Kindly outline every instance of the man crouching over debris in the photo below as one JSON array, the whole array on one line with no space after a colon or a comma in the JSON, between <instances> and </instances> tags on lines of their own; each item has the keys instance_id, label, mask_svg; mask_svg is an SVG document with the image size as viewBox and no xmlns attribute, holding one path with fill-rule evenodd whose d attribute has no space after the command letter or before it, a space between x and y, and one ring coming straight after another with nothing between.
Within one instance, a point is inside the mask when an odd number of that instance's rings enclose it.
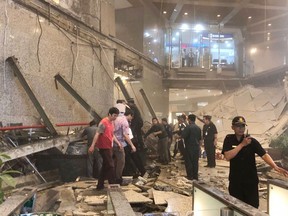
<instances>
[{"instance_id":1,"label":"man crouching over debris","mask_svg":"<svg viewBox=\"0 0 288 216\"><path fill-rule=\"evenodd\" d=\"M232 129L234 130L234 134L230 134L226 136L224 140L222 154L224 154L226 160L230 161L229 184L229 188L228 188L230 195L231 195L256 208L260 207L259 206L259 201L258 186L259 180L257 175L257 171L255 157L255 153L258 155L269 165L276 171L282 174L287 177L288 173L285 169L278 167L270 156L266 152L261 145L256 139L251 137L248 133L244 134L245 132L246 122L243 116L236 116L232 121Z\"/></svg>"},{"instance_id":2,"label":"man crouching over debris","mask_svg":"<svg viewBox=\"0 0 288 216\"><path fill-rule=\"evenodd\" d=\"M114 162L112 156L113 156L113 152L112 148L113 144L113 140L116 142L120 149L124 149L123 148L121 144L116 138L114 135L114 128L113 121L115 121L119 114L119 110L117 108L113 107L109 109L108 116L102 119L99 124L98 130L95 135L92 143L89 149L89 153L93 153L95 149L95 144L98 149L99 149L99 153L100 153L103 159L103 162L102 167L98 181L97 188L99 190L104 189L104 179L108 179L109 184L113 184L115 183L115 179Z\"/></svg>"},{"instance_id":3,"label":"man crouching over debris","mask_svg":"<svg viewBox=\"0 0 288 216\"><path fill-rule=\"evenodd\" d=\"M147 137L147 136L153 133L153 135L158 137L159 140L158 141L157 151L159 156L159 160L163 165L167 165L169 161L168 146L168 135L162 123L161 125L156 117L153 117L152 120L152 127L148 130L144 136L145 140Z\"/></svg>"}]
</instances>

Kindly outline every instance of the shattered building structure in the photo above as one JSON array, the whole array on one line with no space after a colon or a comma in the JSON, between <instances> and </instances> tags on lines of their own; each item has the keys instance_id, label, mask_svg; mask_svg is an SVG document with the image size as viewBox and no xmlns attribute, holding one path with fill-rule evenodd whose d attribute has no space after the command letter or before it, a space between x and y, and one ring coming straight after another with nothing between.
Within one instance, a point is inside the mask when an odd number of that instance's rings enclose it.
<instances>
[{"instance_id":1,"label":"shattered building structure","mask_svg":"<svg viewBox=\"0 0 288 216\"><path fill-rule=\"evenodd\" d=\"M0 207L4 215L20 214L25 203L37 193L37 201L34 211L40 212L51 211L64 215L125 215L144 214L148 212L175 212L171 215L192 215L192 200L192 184L183 177L183 167L179 161L167 167L159 167L153 160L146 168L152 172L145 178L139 179L130 186L132 191L122 193L118 186L109 188L109 193L95 194L95 179L64 184L60 183L82 179L86 171L85 161L87 151L79 137L79 131L93 119L100 120L115 103L117 99L134 99L145 123L150 124L152 117L168 118L170 123L175 123L178 115L182 113L211 114L219 132L219 145L227 133L231 133L231 120L236 114L247 117L249 132L267 148L271 139L282 134L287 129L287 67L288 52L287 33L287 16L288 4L286 0L271 1L239 0L223 1L129 0L4 0L0 2L0 102L0 120L2 167L21 171L20 175L14 174L17 180L16 195L10 194L11 188L5 185L7 199ZM215 182L210 188L195 184L197 190L210 191L225 200L226 195L214 191L214 187L219 186L207 170L202 167L203 181L208 184ZM221 168L214 173L216 177L227 177L227 172ZM177 202L190 202L176 213ZM166 203L170 199L169 208L160 206ZM231 202L237 207L236 201L228 197ZM226 162L222 161L223 167L227 168ZM51 191L45 189L55 186ZM223 192L227 189L224 182ZM144 207L138 203L147 203ZM133 211L129 204L133 203ZM247 208L243 215L251 209Z\"/></svg>"}]
</instances>

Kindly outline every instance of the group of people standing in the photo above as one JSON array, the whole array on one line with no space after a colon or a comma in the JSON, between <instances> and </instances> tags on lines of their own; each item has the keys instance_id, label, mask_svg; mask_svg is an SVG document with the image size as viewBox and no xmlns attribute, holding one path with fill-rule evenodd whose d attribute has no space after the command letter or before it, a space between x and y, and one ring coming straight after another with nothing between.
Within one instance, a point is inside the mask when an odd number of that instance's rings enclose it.
<instances>
[{"instance_id":1,"label":"group of people standing","mask_svg":"<svg viewBox=\"0 0 288 216\"><path fill-rule=\"evenodd\" d=\"M89 127L84 130L82 136L87 136L89 147L87 161L87 173L89 177L93 177L93 159L97 161L96 163L99 174L98 179L97 189L103 189L105 178L111 184L117 183L122 185L122 174L127 158L134 161L139 173L143 176L146 171L140 156L139 151L144 146L143 135L141 130L143 123L140 113L133 100L132 100L127 108L120 100L115 107L109 109L107 117L103 118L100 122L98 128L96 128L96 122L92 121ZM157 149L160 162L165 165L169 163L173 157L175 157L179 150L185 162L185 167L188 179L193 180L198 180L199 158L201 154L201 144L203 143L207 158L207 168L215 168L216 164L215 157L215 151L217 143L217 129L212 120L210 115L204 115L202 119L191 113L186 120L186 115L178 116L178 128L175 132L164 117L160 123L156 117L152 119L152 127L144 134L144 138L151 134L158 137L158 144ZM245 133L246 121L243 116L237 116L233 118L231 127L234 133L226 136L223 143L222 153L225 159L230 162L229 175L229 194L257 208L259 207L258 184L258 179L256 166L255 153L259 156L276 171L288 177L288 172L284 169L278 166L266 152L261 145L256 139ZM174 154L172 157L170 149L174 133L176 139L174 150ZM197 119L204 123L202 130L195 122Z\"/></svg>"},{"instance_id":2,"label":"group of people standing","mask_svg":"<svg viewBox=\"0 0 288 216\"><path fill-rule=\"evenodd\" d=\"M198 176L199 158L201 155L201 145L204 144L204 149L206 153L207 157L207 164L205 167L213 168L216 166L215 153L216 148L217 144L217 128L211 120L212 117L209 115L204 115L202 119L193 114L189 114L186 122L186 115L178 116L178 129L176 135L176 141L174 149L174 158L176 155L179 148L185 162L185 166L188 179L193 180L198 180ZM204 123L202 130L195 122L197 119Z\"/></svg>"},{"instance_id":3,"label":"group of people standing","mask_svg":"<svg viewBox=\"0 0 288 216\"><path fill-rule=\"evenodd\" d=\"M211 120L211 116L205 114L204 119L197 118L204 122L203 131L202 135L201 130L195 123L196 115L190 114L187 119L186 115L185 114L178 116L178 123L177 128L174 132L170 125L169 125L166 118L163 118L161 124L156 117L152 119L152 127L148 130L144 136L144 138L151 134L158 137L158 143L157 150L159 157L159 161L164 165L168 164L171 160L171 153L170 149L174 134L176 140L175 143L172 157L175 158L179 150L182 158L185 162L185 166L188 179L194 180L198 180L198 163L200 152L200 145L202 142L202 138L204 141L204 147L207 154L208 167L214 168L216 166L215 157L215 152L217 141L217 131L216 127Z\"/></svg>"},{"instance_id":4,"label":"group of people standing","mask_svg":"<svg viewBox=\"0 0 288 216\"><path fill-rule=\"evenodd\" d=\"M233 118L231 127L235 134L228 134L225 138L223 144L222 153L226 160L230 162L229 175L229 194L258 209L259 206L258 181L255 154L259 156L276 171L287 177L288 175L288 171L278 166L256 139L245 133L246 121L243 116L237 116ZM217 143L217 129L215 125L211 120L212 116L208 115L204 115L202 119L193 114L188 115L188 119L186 122L186 115L178 116L178 130L172 132L175 134L176 140L173 157L175 157L179 150L182 155L185 162L185 167L188 179L193 180L198 180L199 159L201 150L201 144L203 143L207 158L207 168L215 168L216 164L215 156ZM146 134L146 136L151 133L159 137L159 158L166 162L169 158L166 152L170 152L170 146L169 149L164 139L167 135L156 118L154 118L152 127ZM202 131L195 123L196 118L197 119L204 123ZM166 146L167 150L163 147Z\"/></svg>"},{"instance_id":5,"label":"group of people standing","mask_svg":"<svg viewBox=\"0 0 288 216\"><path fill-rule=\"evenodd\" d=\"M98 172L98 180L97 189L100 190L104 188L104 180L108 180L109 184L123 184L122 173L124 169L126 159L132 160L137 168L138 173L143 176L146 171L143 163L137 151L140 147L142 142L143 144L142 135L137 134L137 127L133 127L133 120L137 121L137 126L142 120L140 113L133 100L129 101L131 106L125 106L124 101L119 100L115 106L109 109L107 117L103 118L97 128L94 120L90 123L90 127L86 128L82 133L82 137L87 136L88 143L87 172L88 177L96 177L93 174L95 167Z\"/></svg>"}]
</instances>

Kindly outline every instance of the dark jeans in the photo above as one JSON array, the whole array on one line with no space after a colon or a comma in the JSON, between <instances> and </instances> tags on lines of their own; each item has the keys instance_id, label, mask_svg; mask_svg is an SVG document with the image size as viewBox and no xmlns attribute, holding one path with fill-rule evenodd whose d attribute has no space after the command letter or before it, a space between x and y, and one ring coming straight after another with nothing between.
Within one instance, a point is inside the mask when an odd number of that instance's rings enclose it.
<instances>
[{"instance_id":1,"label":"dark jeans","mask_svg":"<svg viewBox=\"0 0 288 216\"><path fill-rule=\"evenodd\" d=\"M158 153L160 161L164 164L168 164L169 160L168 145L168 137L164 137L166 138L159 139L158 142Z\"/></svg>"},{"instance_id":2,"label":"dark jeans","mask_svg":"<svg viewBox=\"0 0 288 216\"><path fill-rule=\"evenodd\" d=\"M228 191L229 189L229 194L234 197L239 199L244 202L256 208L260 207L259 206L259 201L258 184L256 183L251 184L247 183L234 183L230 181Z\"/></svg>"},{"instance_id":3,"label":"dark jeans","mask_svg":"<svg viewBox=\"0 0 288 216\"><path fill-rule=\"evenodd\" d=\"M139 150L137 148L137 151L132 153L131 150L132 150L129 144L124 148L125 152L125 172L128 172L133 175L137 173L137 169L139 171L141 176L142 176L145 174L146 170L143 163L141 158L139 154ZM131 173L132 172L134 173Z\"/></svg>"},{"instance_id":4,"label":"dark jeans","mask_svg":"<svg viewBox=\"0 0 288 216\"><path fill-rule=\"evenodd\" d=\"M87 177L94 178L94 177L97 178L99 177L102 167L102 157L99 152L96 148L92 154L88 152L87 155Z\"/></svg>"},{"instance_id":5,"label":"dark jeans","mask_svg":"<svg viewBox=\"0 0 288 216\"><path fill-rule=\"evenodd\" d=\"M208 162L207 166L211 167L215 167L216 166L215 151L214 141L212 140L204 140L204 147L206 152L207 158L207 164Z\"/></svg>"},{"instance_id":6,"label":"dark jeans","mask_svg":"<svg viewBox=\"0 0 288 216\"><path fill-rule=\"evenodd\" d=\"M186 144L185 154L184 157L185 161L185 165L187 176L188 178L198 180L199 158L199 151L200 147L199 145L191 146L186 146L190 144Z\"/></svg>"},{"instance_id":7,"label":"dark jeans","mask_svg":"<svg viewBox=\"0 0 288 216\"><path fill-rule=\"evenodd\" d=\"M99 177L98 182L97 188L102 189L100 188L104 188L104 181L107 179L110 185L115 183L115 179L114 162L112 156L113 156L113 152L112 148L110 149L99 149L99 151L103 159L103 162L101 172Z\"/></svg>"},{"instance_id":8,"label":"dark jeans","mask_svg":"<svg viewBox=\"0 0 288 216\"><path fill-rule=\"evenodd\" d=\"M116 183L121 184L122 182L122 174L125 164L125 153L124 149L120 149L117 145L117 147L113 147L113 157L114 161L115 173Z\"/></svg>"},{"instance_id":9,"label":"dark jeans","mask_svg":"<svg viewBox=\"0 0 288 216\"><path fill-rule=\"evenodd\" d=\"M183 139L178 139L180 140L177 140L174 147L173 156L174 158L177 154L179 150L181 154L183 157L185 153L185 148Z\"/></svg>"}]
</instances>

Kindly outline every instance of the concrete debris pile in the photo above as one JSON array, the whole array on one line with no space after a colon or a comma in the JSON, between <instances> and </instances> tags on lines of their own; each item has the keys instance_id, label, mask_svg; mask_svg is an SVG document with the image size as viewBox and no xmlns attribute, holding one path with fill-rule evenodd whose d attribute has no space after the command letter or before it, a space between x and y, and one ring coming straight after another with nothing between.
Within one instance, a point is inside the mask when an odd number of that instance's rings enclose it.
<instances>
[{"instance_id":1,"label":"concrete debris pile","mask_svg":"<svg viewBox=\"0 0 288 216\"><path fill-rule=\"evenodd\" d=\"M186 179L186 172L183 160L177 158L168 165L160 165L154 162L147 168L147 173L142 177L133 178L132 176L125 176L124 179L125 186L115 185L105 185L105 190L96 190L97 180L84 178L79 178L74 182L59 185L52 188L48 187L42 190L38 190L34 204L35 208L34 210L40 212L46 211L53 212L66 216L85 216L108 215L117 215L117 210L124 208L125 202L135 215L152 215L164 213L165 212L176 216L187 215L191 214L193 197L192 198L193 181ZM222 160L217 160L217 166L214 168L203 167L207 162L205 158L200 158L199 163L199 181L211 186L218 190L228 193L228 184L229 162ZM267 212L267 179L275 178L285 180L284 178L272 170L259 158L257 158L257 166L260 182L260 186L259 190L260 196L260 209ZM118 198L122 196L123 200Z\"/></svg>"},{"instance_id":2,"label":"concrete debris pile","mask_svg":"<svg viewBox=\"0 0 288 216\"><path fill-rule=\"evenodd\" d=\"M213 120L218 130L218 141L221 143L227 134L231 133L231 121L233 117L240 115L245 117L248 124L249 133L263 144L267 146L270 142L272 136L278 136L283 133L287 126L288 118L286 107L287 102L285 89L281 86L277 87L257 88L250 86L246 86L233 93L223 95L223 98L212 104L208 105L202 109L198 110L196 114L200 116L206 114L213 115Z\"/></svg>"}]
</instances>

